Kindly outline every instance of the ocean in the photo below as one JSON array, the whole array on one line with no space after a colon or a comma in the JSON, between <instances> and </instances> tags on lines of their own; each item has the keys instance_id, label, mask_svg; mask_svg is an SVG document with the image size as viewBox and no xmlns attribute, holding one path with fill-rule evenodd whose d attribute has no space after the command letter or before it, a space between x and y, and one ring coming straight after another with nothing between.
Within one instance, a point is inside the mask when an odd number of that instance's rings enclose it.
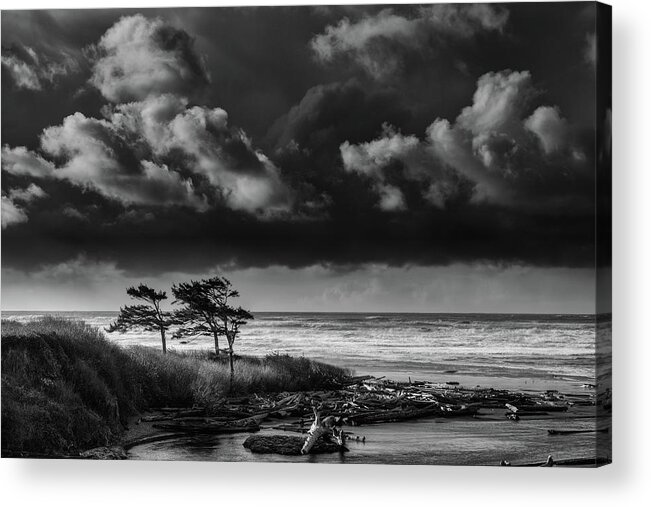
<instances>
[{"instance_id":1,"label":"ocean","mask_svg":"<svg viewBox=\"0 0 651 507\"><path fill-rule=\"evenodd\" d=\"M580 388L582 383L595 383L595 319L593 315L455 314L309 313L260 313L254 313L255 319L243 327L235 346L237 354L260 356L275 353L304 356L353 369L359 375L368 374L402 380L459 381L463 384L491 386L513 389ZM80 320L103 329L117 316L117 312L2 312L2 318L26 321L48 315ZM134 331L123 334L106 334L109 340L124 346L137 345L160 347L160 336L156 333ZM213 349L212 337L197 337L182 340L167 340L170 350L186 350Z\"/></svg>"}]
</instances>

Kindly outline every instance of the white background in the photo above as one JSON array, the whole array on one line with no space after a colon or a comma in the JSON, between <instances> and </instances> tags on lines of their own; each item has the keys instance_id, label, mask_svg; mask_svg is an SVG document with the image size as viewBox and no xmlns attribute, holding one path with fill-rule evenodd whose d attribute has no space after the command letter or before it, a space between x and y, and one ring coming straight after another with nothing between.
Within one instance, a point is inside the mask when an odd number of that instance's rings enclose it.
<instances>
[{"instance_id":1,"label":"white background","mask_svg":"<svg viewBox=\"0 0 651 507\"><path fill-rule=\"evenodd\" d=\"M648 160L651 147L650 108L651 82L651 3L647 0L612 0L614 53L614 164L613 303L614 325L614 464L600 469L540 469L354 465L326 465L219 463L113 462L12 460L0 461L0 498L4 505L85 505L104 506L127 505L186 506L239 504L320 506L412 505L551 506L651 505L650 393L651 349L651 299L649 295L650 239L651 168ZM182 1L22 1L0 1L2 9L14 8L178 6ZM226 2L191 0L190 5L272 5L280 2ZM284 1L280 3L340 3L309 0L301 2Z\"/></svg>"}]
</instances>

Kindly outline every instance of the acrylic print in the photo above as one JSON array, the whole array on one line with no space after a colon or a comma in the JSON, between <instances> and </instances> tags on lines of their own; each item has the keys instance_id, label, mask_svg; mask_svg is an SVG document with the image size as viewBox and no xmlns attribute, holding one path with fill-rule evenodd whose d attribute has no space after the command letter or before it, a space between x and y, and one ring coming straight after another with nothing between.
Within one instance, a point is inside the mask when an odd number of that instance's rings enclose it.
<instances>
[{"instance_id":1,"label":"acrylic print","mask_svg":"<svg viewBox=\"0 0 651 507\"><path fill-rule=\"evenodd\" d=\"M48 458L529 466L597 466L611 462L610 312L611 238L610 7L592 2L528 3L2 11L2 458Z\"/></svg>"}]
</instances>

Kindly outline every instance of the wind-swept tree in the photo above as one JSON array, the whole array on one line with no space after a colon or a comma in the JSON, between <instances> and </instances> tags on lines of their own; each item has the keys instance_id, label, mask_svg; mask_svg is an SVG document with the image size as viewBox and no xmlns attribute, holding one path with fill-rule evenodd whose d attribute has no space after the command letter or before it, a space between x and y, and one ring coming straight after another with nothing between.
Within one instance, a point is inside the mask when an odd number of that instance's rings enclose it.
<instances>
[{"instance_id":1,"label":"wind-swept tree","mask_svg":"<svg viewBox=\"0 0 651 507\"><path fill-rule=\"evenodd\" d=\"M166 342L166 330L174 323L171 312L162 311L160 305L163 300L168 299L165 291L157 291L141 283L138 287L131 287L126 290L127 294L132 298L136 300L142 301L146 304L130 305L122 307L116 321L110 324L106 331L110 333L117 332L123 333L132 328L140 328L146 331L158 331L161 336L163 353L167 353Z\"/></svg>"},{"instance_id":2,"label":"wind-swept tree","mask_svg":"<svg viewBox=\"0 0 651 507\"><path fill-rule=\"evenodd\" d=\"M241 308L232 306L232 300L239 297L239 292L233 288L231 282L224 277L217 276L209 279L181 283L172 287L172 292L176 300L175 302L184 305L175 314L175 321L181 325L177 335L208 335L214 338L215 352L219 357L219 336L225 336L227 340L231 375L231 383L234 375L234 366L233 362L234 344L239 333L240 327L253 317L248 311Z\"/></svg>"}]
</instances>

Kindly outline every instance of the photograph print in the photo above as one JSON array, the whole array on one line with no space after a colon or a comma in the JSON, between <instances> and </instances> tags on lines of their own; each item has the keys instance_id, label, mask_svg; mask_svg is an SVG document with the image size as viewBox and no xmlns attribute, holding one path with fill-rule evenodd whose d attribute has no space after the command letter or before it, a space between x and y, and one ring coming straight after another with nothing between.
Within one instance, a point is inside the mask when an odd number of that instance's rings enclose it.
<instances>
[{"instance_id":1,"label":"photograph print","mask_svg":"<svg viewBox=\"0 0 651 507\"><path fill-rule=\"evenodd\" d=\"M611 462L611 7L597 2L504 3L175 8L2 11L1 458L84 459L570 467L597 467Z\"/></svg>"}]
</instances>

